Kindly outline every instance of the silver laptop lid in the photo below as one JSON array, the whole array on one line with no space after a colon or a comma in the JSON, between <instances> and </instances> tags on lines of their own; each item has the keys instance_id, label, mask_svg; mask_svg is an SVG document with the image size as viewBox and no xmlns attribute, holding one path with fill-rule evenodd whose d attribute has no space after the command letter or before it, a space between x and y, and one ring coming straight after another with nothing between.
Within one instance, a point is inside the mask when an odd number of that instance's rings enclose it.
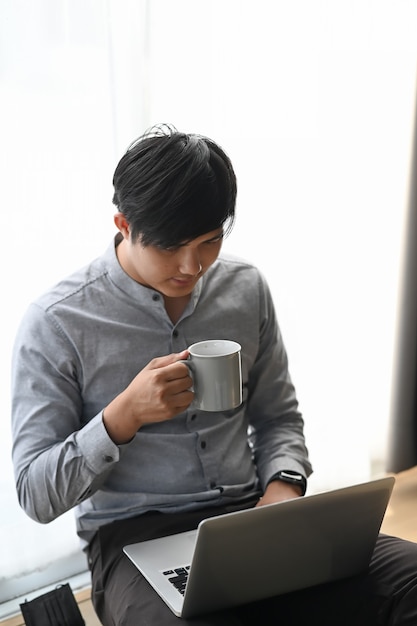
<instances>
[{"instance_id":1,"label":"silver laptop lid","mask_svg":"<svg viewBox=\"0 0 417 626\"><path fill-rule=\"evenodd\" d=\"M196 541L193 533L186 533L126 546L125 552L176 614L185 617L192 617L208 612L241 604L358 574L368 566L394 483L393 476L292 500L228 514L204 520L200 523ZM158 579L164 567L173 567L175 559L179 558L177 566L184 565L191 554L185 555L176 544L181 538L192 555L190 573L184 598L174 588L169 590L170 599L166 597L167 588L161 590ZM168 553L171 558L163 560Z\"/></svg>"}]
</instances>

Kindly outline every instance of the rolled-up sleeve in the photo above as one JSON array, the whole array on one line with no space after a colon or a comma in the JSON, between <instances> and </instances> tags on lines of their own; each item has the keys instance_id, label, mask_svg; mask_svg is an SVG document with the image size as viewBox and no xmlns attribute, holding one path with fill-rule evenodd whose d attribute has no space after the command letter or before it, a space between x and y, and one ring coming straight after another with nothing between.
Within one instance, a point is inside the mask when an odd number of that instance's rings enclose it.
<instances>
[{"instance_id":1,"label":"rolled-up sleeve","mask_svg":"<svg viewBox=\"0 0 417 626\"><path fill-rule=\"evenodd\" d=\"M282 469L297 471L308 477L312 472L304 437L304 422L298 406L298 402L288 367L288 359L269 288L261 274L259 280L259 347L257 356L250 373L248 396L248 416L250 427L250 439L261 485L263 490L272 476Z\"/></svg>"}]
</instances>

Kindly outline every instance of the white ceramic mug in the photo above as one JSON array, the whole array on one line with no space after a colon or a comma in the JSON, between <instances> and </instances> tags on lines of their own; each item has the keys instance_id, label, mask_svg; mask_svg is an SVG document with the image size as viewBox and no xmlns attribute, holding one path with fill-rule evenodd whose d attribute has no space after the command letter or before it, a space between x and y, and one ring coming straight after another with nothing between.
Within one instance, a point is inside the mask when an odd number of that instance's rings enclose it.
<instances>
[{"instance_id":1,"label":"white ceramic mug","mask_svg":"<svg viewBox=\"0 0 417 626\"><path fill-rule=\"evenodd\" d=\"M236 408L242 403L241 347L239 343L229 340L207 340L192 344L188 349L190 354L188 359L184 362L189 369L193 380L193 390L195 395L192 406L205 411L224 411Z\"/></svg>"}]
</instances>

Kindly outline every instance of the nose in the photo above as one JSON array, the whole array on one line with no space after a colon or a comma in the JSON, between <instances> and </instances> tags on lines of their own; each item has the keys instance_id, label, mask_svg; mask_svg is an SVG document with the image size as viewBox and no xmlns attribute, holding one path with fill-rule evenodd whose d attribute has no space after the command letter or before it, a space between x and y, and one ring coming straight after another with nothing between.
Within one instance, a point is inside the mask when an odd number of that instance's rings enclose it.
<instances>
[{"instance_id":1,"label":"nose","mask_svg":"<svg viewBox=\"0 0 417 626\"><path fill-rule=\"evenodd\" d=\"M182 254L180 258L179 267L180 273L195 276L201 272L202 268L198 251L189 249L185 245L182 249Z\"/></svg>"}]
</instances>

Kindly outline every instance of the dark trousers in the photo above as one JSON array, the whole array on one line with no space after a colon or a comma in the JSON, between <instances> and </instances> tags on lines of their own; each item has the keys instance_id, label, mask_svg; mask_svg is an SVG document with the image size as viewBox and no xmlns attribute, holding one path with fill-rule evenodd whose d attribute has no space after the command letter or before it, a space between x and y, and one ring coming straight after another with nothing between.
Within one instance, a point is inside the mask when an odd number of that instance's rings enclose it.
<instances>
[{"instance_id":1,"label":"dark trousers","mask_svg":"<svg viewBox=\"0 0 417 626\"><path fill-rule=\"evenodd\" d=\"M417 626L417 544L385 535L379 536L369 569L364 575L287 594L226 611L208 614L199 618L179 620L158 596L122 551L123 545L196 528L201 519L235 510L230 506L180 514L149 513L139 517L116 522L103 527L98 531L90 545L88 556L92 575L92 600L98 616L104 626L177 626L181 624L193 626L299 626L319 624L323 626Z\"/></svg>"}]
</instances>

